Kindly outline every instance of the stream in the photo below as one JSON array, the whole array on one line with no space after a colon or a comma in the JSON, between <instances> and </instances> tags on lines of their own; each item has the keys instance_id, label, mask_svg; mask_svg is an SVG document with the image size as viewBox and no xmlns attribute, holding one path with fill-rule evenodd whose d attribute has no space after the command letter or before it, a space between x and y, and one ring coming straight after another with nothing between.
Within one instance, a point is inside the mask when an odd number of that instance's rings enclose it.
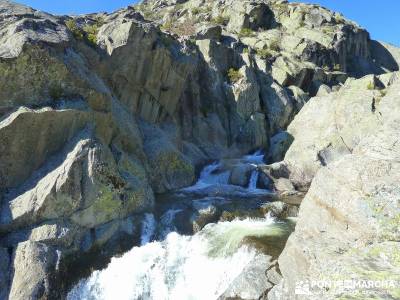
<instances>
[{"instance_id":1,"label":"stream","mask_svg":"<svg viewBox=\"0 0 400 300\"><path fill-rule=\"evenodd\" d=\"M265 274L280 254L289 235L294 230L295 218L277 219L261 208L272 200L273 192L266 188L269 182L262 182L256 165L263 163L263 153L257 152L239 159L214 162L203 169L196 184L190 187L159 197L155 212L146 214L141 227L141 245L133 248L121 256L112 258L108 266L102 270L95 271L87 278L76 284L68 294L67 300L94 299L115 299L168 300L193 299L206 300L234 298L239 299L258 299L263 292L271 287ZM243 169L247 175L247 183L242 186L231 184L232 173L236 167L236 171Z\"/></svg>"}]
</instances>

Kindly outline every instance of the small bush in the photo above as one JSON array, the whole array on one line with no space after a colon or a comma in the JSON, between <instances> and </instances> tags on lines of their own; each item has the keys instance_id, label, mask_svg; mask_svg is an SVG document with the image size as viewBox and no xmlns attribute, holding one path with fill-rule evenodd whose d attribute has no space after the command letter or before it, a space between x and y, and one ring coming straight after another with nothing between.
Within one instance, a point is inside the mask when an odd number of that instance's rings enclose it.
<instances>
[{"instance_id":1,"label":"small bush","mask_svg":"<svg viewBox=\"0 0 400 300\"><path fill-rule=\"evenodd\" d=\"M244 55L245 54L249 53L249 48L244 48L243 51Z\"/></svg>"},{"instance_id":2,"label":"small bush","mask_svg":"<svg viewBox=\"0 0 400 300\"><path fill-rule=\"evenodd\" d=\"M93 45L97 45L97 34L99 29L97 24L92 24L94 25L87 25L82 29L86 32L86 36L89 43Z\"/></svg>"},{"instance_id":3,"label":"small bush","mask_svg":"<svg viewBox=\"0 0 400 300\"><path fill-rule=\"evenodd\" d=\"M270 49L274 51L279 52L280 50L280 45L278 41L272 41L269 46Z\"/></svg>"},{"instance_id":4,"label":"small bush","mask_svg":"<svg viewBox=\"0 0 400 300\"><path fill-rule=\"evenodd\" d=\"M70 19L65 22L65 24L66 26L76 39L81 40L82 40L84 36L82 31L79 27L74 19Z\"/></svg>"},{"instance_id":5,"label":"small bush","mask_svg":"<svg viewBox=\"0 0 400 300\"><path fill-rule=\"evenodd\" d=\"M54 83L50 85L49 90L49 96L54 100L58 100L62 98L64 94L64 91L60 83Z\"/></svg>"},{"instance_id":6,"label":"small bush","mask_svg":"<svg viewBox=\"0 0 400 300\"><path fill-rule=\"evenodd\" d=\"M191 11L191 12L193 15L197 15L201 13L201 9L199 8L193 8Z\"/></svg>"},{"instance_id":7,"label":"small bush","mask_svg":"<svg viewBox=\"0 0 400 300\"><path fill-rule=\"evenodd\" d=\"M247 37L251 37L255 35L254 31L249 28L242 28L239 33L239 35L238 33L239 38Z\"/></svg>"},{"instance_id":8,"label":"small bush","mask_svg":"<svg viewBox=\"0 0 400 300\"><path fill-rule=\"evenodd\" d=\"M345 23L345 19L344 19L343 15L339 14L335 14L335 19L336 23L341 24L341 23Z\"/></svg>"},{"instance_id":9,"label":"small bush","mask_svg":"<svg viewBox=\"0 0 400 300\"><path fill-rule=\"evenodd\" d=\"M334 71L341 71L341 65L339 64L335 64L333 68Z\"/></svg>"},{"instance_id":10,"label":"small bush","mask_svg":"<svg viewBox=\"0 0 400 300\"><path fill-rule=\"evenodd\" d=\"M211 22L218 25L225 25L229 22L229 18L223 16L221 15L216 16L218 17L213 18Z\"/></svg>"},{"instance_id":11,"label":"small bush","mask_svg":"<svg viewBox=\"0 0 400 300\"><path fill-rule=\"evenodd\" d=\"M235 83L239 81L243 76L240 72L240 71L233 68L230 68L228 71L227 76L229 80L230 83Z\"/></svg>"},{"instance_id":12,"label":"small bush","mask_svg":"<svg viewBox=\"0 0 400 300\"><path fill-rule=\"evenodd\" d=\"M161 30L166 31L171 31L171 30L173 26L173 22L170 20L161 25Z\"/></svg>"},{"instance_id":13,"label":"small bush","mask_svg":"<svg viewBox=\"0 0 400 300\"><path fill-rule=\"evenodd\" d=\"M261 57L263 59L269 59L269 58L273 57L273 56L272 52L268 49L264 48L262 49L257 49L257 55Z\"/></svg>"}]
</instances>

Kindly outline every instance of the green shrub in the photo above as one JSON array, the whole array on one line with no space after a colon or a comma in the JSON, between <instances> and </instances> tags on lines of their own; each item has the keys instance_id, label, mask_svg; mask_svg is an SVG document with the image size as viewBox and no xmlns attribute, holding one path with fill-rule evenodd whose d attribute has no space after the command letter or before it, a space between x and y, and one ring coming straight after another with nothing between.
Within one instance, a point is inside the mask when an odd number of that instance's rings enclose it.
<instances>
[{"instance_id":1,"label":"green shrub","mask_svg":"<svg viewBox=\"0 0 400 300\"><path fill-rule=\"evenodd\" d=\"M197 15L201 13L201 9L199 8L193 8L191 11L191 12L193 15Z\"/></svg>"},{"instance_id":2,"label":"green shrub","mask_svg":"<svg viewBox=\"0 0 400 300\"><path fill-rule=\"evenodd\" d=\"M225 17L221 15L218 15L218 16L212 19L211 22L218 25L225 25L229 22L229 18Z\"/></svg>"},{"instance_id":3,"label":"green shrub","mask_svg":"<svg viewBox=\"0 0 400 300\"><path fill-rule=\"evenodd\" d=\"M244 48L243 51L243 53L247 54L248 52L249 54L249 48Z\"/></svg>"},{"instance_id":4,"label":"green shrub","mask_svg":"<svg viewBox=\"0 0 400 300\"><path fill-rule=\"evenodd\" d=\"M272 52L268 49L266 48L262 48L264 49L257 49L257 52L256 52L258 56L259 56L263 59L268 59L272 57L273 57L273 56Z\"/></svg>"},{"instance_id":5,"label":"green shrub","mask_svg":"<svg viewBox=\"0 0 400 300\"><path fill-rule=\"evenodd\" d=\"M242 28L238 34L239 38L247 37L251 37L255 35L254 31L249 28Z\"/></svg>"},{"instance_id":6,"label":"green shrub","mask_svg":"<svg viewBox=\"0 0 400 300\"><path fill-rule=\"evenodd\" d=\"M335 64L333 68L334 71L341 71L341 65L339 64Z\"/></svg>"},{"instance_id":7,"label":"green shrub","mask_svg":"<svg viewBox=\"0 0 400 300\"><path fill-rule=\"evenodd\" d=\"M269 46L270 49L274 51L279 52L280 50L280 45L278 41L272 41Z\"/></svg>"},{"instance_id":8,"label":"green shrub","mask_svg":"<svg viewBox=\"0 0 400 300\"><path fill-rule=\"evenodd\" d=\"M345 19L344 19L343 15L339 14L335 14L335 19L336 23L340 24L341 23L345 23Z\"/></svg>"},{"instance_id":9,"label":"green shrub","mask_svg":"<svg viewBox=\"0 0 400 300\"><path fill-rule=\"evenodd\" d=\"M60 83L54 83L50 85L49 90L49 96L54 100L58 100L62 98L64 94L64 91Z\"/></svg>"},{"instance_id":10,"label":"green shrub","mask_svg":"<svg viewBox=\"0 0 400 300\"><path fill-rule=\"evenodd\" d=\"M97 45L97 35L99 28L97 24L93 24L91 25L87 25L82 29L85 31L87 40L91 45Z\"/></svg>"},{"instance_id":11,"label":"green shrub","mask_svg":"<svg viewBox=\"0 0 400 300\"><path fill-rule=\"evenodd\" d=\"M82 30L79 27L74 19L70 19L65 22L65 24L66 26L76 39L81 40L84 38Z\"/></svg>"},{"instance_id":12,"label":"green shrub","mask_svg":"<svg viewBox=\"0 0 400 300\"><path fill-rule=\"evenodd\" d=\"M240 72L239 70L232 68L231 67L228 71L227 76L229 80L230 83L235 83L239 81L243 76Z\"/></svg>"},{"instance_id":13,"label":"green shrub","mask_svg":"<svg viewBox=\"0 0 400 300\"><path fill-rule=\"evenodd\" d=\"M172 29L173 23L170 19L169 21L168 21L161 25L161 30L168 31L170 31Z\"/></svg>"}]
</instances>

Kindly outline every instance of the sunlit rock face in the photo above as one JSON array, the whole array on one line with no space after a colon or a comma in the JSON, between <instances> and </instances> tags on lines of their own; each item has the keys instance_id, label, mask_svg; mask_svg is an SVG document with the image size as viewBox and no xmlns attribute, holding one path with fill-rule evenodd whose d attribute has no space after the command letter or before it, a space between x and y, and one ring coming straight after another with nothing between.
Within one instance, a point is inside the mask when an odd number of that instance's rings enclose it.
<instances>
[{"instance_id":1,"label":"sunlit rock face","mask_svg":"<svg viewBox=\"0 0 400 300\"><path fill-rule=\"evenodd\" d=\"M379 281L397 282L399 278L398 244L400 210L398 181L399 171L398 121L400 94L398 74L394 73L385 81L386 76L380 77L367 76L361 79L347 82L339 92L326 96L312 98L289 127L294 136L294 142L287 152L284 163L290 168L301 170L305 173L304 180L312 180L310 188L302 203L295 232L291 235L279 260L279 264L284 280L270 292L270 299L293 298L297 282L308 282L322 280L333 282L340 280ZM360 288L345 290L334 288L324 292L315 287L310 292L316 300L323 293L325 299L334 299L356 293L357 296L362 292L369 297L374 297L390 299L398 297L398 287L380 285L364 291ZM314 120L313 128L308 127L310 119ZM304 299L310 299L309 296L303 295ZM308 132L307 138L303 135Z\"/></svg>"},{"instance_id":2,"label":"sunlit rock face","mask_svg":"<svg viewBox=\"0 0 400 300\"><path fill-rule=\"evenodd\" d=\"M8 1L0 0L0 256L2 260L0 279L0 300L10 294L11 299L63 298L73 281L83 276L72 272L76 265L87 262L87 270L97 264L86 258L99 253L106 257L130 248L140 241L142 221L154 208L156 194L179 190L195 183L199 168L210 161L240 157L261 148L266 155L265 159L242 162L223 167L229 174L215 176L224 182L223 196L235 193L241 198L259 192L266 197L276 191L289 195L305 192L320 169L339 162L347 154L355 155L358 148L373 150L366 138L383 126L378 120L391 121L384 110L386 99L396 99L396 73L388 74L399 69L399 49L371 40L367 31L338 14L317 6L279 1L201 1L148 1L110 13L97 13L79 16L55 16ZM214 209L199 213L195 231L199 231L211 220L216 221ZM239 292L232 286L223 296L227 298ZM221 193L219 188L207 186L206 193ZM246 276L238 278L237 286L246 286ZM386 142L385 134L394 128L394 121L380 138ZM397 107L393 106L391 112L394 117ZM270 289L261 283L258 288Z\"/></svg>"}]
</instances>

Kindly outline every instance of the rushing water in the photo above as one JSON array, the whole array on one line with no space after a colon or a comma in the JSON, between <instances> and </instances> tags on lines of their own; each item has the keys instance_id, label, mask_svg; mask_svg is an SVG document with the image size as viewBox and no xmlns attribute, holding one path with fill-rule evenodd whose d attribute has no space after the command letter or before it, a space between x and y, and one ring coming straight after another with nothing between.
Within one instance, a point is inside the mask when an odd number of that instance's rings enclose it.
<instances>
[{"instance_id":1,"label":"rushing water","mask_svg":"<svg viewBox=\"0 0 400 300\"><path fill-rule=\"evenodd\" d=\"M256 170L254 170L251 175L248 187L249 190L256 190L257 188L257 183L259 175L259 172Z\"/></svg>"},{"instance_id":2,"label":"rushing water","mask_svg":"<svg viewBox=\"0 0 400 300\"><path fill-rule=\"evenodd\" d=\"M96 299L104 299L177 300L183 299L216 300L228 290L243 272L252 272L250 268L254 265L258 265L271 259L271 247L264 247L268 244L278 247L278 252L292 229L288 221L279 221L266 214L265 218L236 220L206 225L202 230L191 236L181 234L175 225L176 216L186 211L184 207L174 205L166 208L157 218L152 214L146 214L142 225L141 238L141 245L132 249L121 257L114 257L109 265L103 270L93 272L89 278L81 280L68 294L67 300ZM181 198L193 203L193 207L205 207L209 204L208 189L216 186L228 190L229 170L221 170L221 163L214 163L204 168L201 173L198 182L192 187L182 190ZM261 191L257 189L258 171L253 170L247 188L241 188L241 192L254 193L258 196ZM261 152L244 158L250 165L261 160ZM187 199L189 194L193 194L206 191L204 198ZM213 198L218 203L230 202L227 197ZM262 283L265 271L253 274ZM179 204L179 196L175 201Z\"/></svg>"}]
</instances>

